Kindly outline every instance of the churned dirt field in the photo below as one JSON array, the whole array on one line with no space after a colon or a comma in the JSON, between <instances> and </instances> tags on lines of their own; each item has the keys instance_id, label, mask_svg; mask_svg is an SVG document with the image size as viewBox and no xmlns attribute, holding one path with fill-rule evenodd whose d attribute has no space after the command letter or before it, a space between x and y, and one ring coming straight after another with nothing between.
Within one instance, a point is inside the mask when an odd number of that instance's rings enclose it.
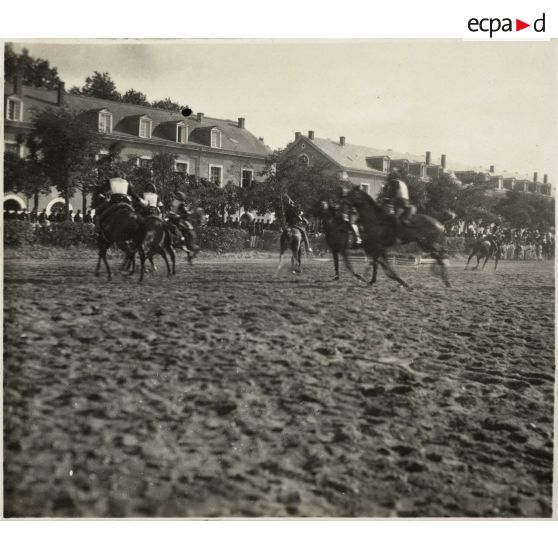
<instances>
[{"instance_id":1,"label":"churned dirt field","mask_svg":"<svg viewBox=\"0 0 558 558\"><path fill-rule=\"evenodd\" d=\"M554 275L552 262L501 263L499 271L463 272L463 261L452 262L450 290L426 268L397 268L415 289L408 293L380 273L377 287L362 287L343 273L340 283L328 282L333 273L331 261L306 260L302 276L274 275L276 260L203 258L190 267L181 259L176 277L168 281L161 267L140 286L134 277L94 278L94 257L78 260L5 260L4 451L5 516L104 517L328 516L333 517L549 517L551 513L554 377Z\"/></svg>"}]
</instances>

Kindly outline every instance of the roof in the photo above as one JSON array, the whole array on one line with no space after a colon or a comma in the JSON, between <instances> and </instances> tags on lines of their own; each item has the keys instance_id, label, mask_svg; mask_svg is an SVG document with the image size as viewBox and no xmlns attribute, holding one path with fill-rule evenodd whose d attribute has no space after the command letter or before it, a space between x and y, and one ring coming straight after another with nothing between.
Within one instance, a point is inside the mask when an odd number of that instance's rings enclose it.
<instances>
[{"instance_id":1,"label":"roof","mask_svg":"<svg viewBox=\"0 0 558 558\"><path fill-rule=\"evenodd\" d=\"M217 127L222 133L221 150L266 157L271 153L271 149L245 128L240 128L237 121L225 119L212 118L204 115L200 123L195 116L184 117L178 112L132 104L66 93L65 98L65 103L70 109L78 111L98 111L104 109L109 110L113 116L113 131L110 135L121 139L131 138L138 138L137 134L129 133L124 130L114 131L120 121L134 117L147 116L153 120L153 141L168 144L168 140L157 137L156 127L161 124L167 126L172 122L178 123L183 122L188 126L190 135L197 128ZM24 108L24 122L30 122L33 110L57 106L57 91L27 86L23 86ZM180 147L197 146L213 149L206 144L196 141L195 136Z\"/></svg>"},{"instance_id":2,"label":"roof","mask_svg":"<svg viewBox=\"0 0 558 558\"><path fill-rule=\"evenodd\" d=\"M364 171L375 171L367 163L366 159L370 157L379 157L386 156L392 159L407 159L411 162L423 162L422 158L410 153L403 153L390 150L373 148L346 143L342 145L338 142L330 139L316 138L313 140L305 139L312 143L341 166L347 168Z\"/></svg>"}]
</instances>

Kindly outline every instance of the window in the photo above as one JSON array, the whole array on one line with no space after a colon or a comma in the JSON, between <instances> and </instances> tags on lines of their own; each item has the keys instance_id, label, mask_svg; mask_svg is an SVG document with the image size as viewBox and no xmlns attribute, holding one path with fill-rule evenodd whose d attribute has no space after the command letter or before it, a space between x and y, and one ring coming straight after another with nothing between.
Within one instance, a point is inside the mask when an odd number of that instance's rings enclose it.
<instances>
[{"instance_id":1,"label":"window","mask_svg":"<svg viewBox=\"0 0 558 558\"><path fill-rule=\"evenodd\" d=\"M152 162L151 157L149 157L143 156L145 157L140 157L138 160L138 166L142 168L151 168L151 164Z\"/></svg>"},{"instance_id":2,"label":"window","mask_svg":"<svg viewBox=\"0 0 558 558\"><path fill-rule=\"evenodd\" d=\"M112 130L112 114L107 111L101 111L99 113L98 128L99 132L106 133L110 133Z\"/></svg>"},{"instance_id":3,"label":"window","mask_svg":"<svg viewBox=\"0 0 558 558\"><path fill-rule=\"evenodd\" d=\"M241 172L241 187L246 187L250 185L252 183L253 179L253 171L248 169L244 170L244 168Z\"/></svg>"},{"instance_id":4,"label":"window","mask_svg":"<svg viewBox=\"0 0 558 558\"><path fill-rule=\"evenodd\" d=\"M211 147L216 148L221 148L221 132L218 130L212 130L211 133Z\"/></svg>"},{"instance_id":5,"label":"window","mask_svg":"<svg viewBox=\"0 0 558 558\"><path fill-rule=\"evenodd\" d=\"M4 152L7 153L11 153L19 156L20 154L20 149L17 143L15 142L5 142L4 145Z\"/></svg>"},{"instance_id":6,"label":"window","mask_svg":"<svg viewBox=\"0 0 558 558\"><path fill-rule=\"evenodd\" d=\"M368 194L370 194L370 185L367 183L361 183L360 185L360 189Z\"/></svg>"},{"instance_id":7,"label":"window","mask_svg":"<svg viewBox=\"0 0 558 558\"><path fill-rule=\"evenodd\" d=\"M178 125L177 126L177 134L176 141L179 143L186 144L188 140L188 127L184 125L180 124Z\"/></svg>"},{"instance_id":8,"label":"window","mask_svg":"<svg viewBox=\"0 0 558 558\"><path fill-rule=\"evenodd\" d=\"M222 166L213 165L209 165L209 177L210 181L218 186L221 186L222 182L222 178L223 168Z\"/></svg>"},{"instance_id":9,"label":"window","mask_svg":"<svg viewBox=\"0 0 558 558\"><path fill-rule=\"evenodd\" d=\"M143 138L147 138L147 139L151 138L151 131L152 121L149 119L145 118L141 118L140 121L139 132L139 136Z\"/></svg>"},{"instance_id":10,"label":"window","mask_svg":"<svg viewBox=\"0 0 558 558\"><path fill-rule=\"evenodd\" d=\"M303 154L304 155L300 155L298 159L300 163L306 166L310 165L309 164L309 158L307 155Z\"/></svg>"},{"instance_id":11,"label":"window","mask_svg":"<svg viewBox=\"0 0 558 558\"><path fill-rule=\"evenodd\" d=\"M184 175L189 174L189 162L185 161L176 161L175 164L175 171L180 174Z\"/></svg>"},{"instance_id":12,"label":"window","mask_svg":"<svg viewBox=\"0 0 558 558\"><path fill-rule=\"evenodd\" d=\"M12 98L7 100L6 116L7 120L18 121L22 121L22 114L21 116L22 108L22 101Z\"/></svg>"}]
</instances>

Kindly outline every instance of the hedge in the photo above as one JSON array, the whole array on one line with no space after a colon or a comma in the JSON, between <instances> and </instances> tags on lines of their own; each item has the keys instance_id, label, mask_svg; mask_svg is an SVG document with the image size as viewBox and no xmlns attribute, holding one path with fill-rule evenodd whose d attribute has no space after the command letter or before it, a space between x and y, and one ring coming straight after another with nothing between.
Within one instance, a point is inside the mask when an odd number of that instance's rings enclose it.
<instances>
[{"instance_id":1,"label":"hedge","mask_svg":"<svg viewBox=\"0 0 558 558\"><path fill-rule=\"evenodd\" d=\"M48 226L34 225L27 221L4 221L4 247L17 248L32 245L66 248L77 246L96 248L96 236L93 226L70 222L52 223ZM198 231L198 242L202 250L211 251L219 253L230 253L239 252L249 247L249 235L245 230L239 229L207 227L201 227ZM264 231L257 244L258 250L278 251L281 231ZM445 248L450 256L463 254L468 251L470 243L464 237L446 237ZM323 253L327 251L324 234L309 234L310 243L315 253ZM397 245L394 249L397 253L406 254L418 254L422 252L414 243L407 245Z\"/></svg>"}]
</instances>

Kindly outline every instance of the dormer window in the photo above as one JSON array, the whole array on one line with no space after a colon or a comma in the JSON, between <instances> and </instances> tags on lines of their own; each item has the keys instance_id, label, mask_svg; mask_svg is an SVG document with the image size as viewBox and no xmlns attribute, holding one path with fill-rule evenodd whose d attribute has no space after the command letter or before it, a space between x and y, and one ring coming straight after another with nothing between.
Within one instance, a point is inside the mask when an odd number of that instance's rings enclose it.
<instances>
[{"instance_id":1,"label":"dormer window","mask_svg":"<svg viewBox=\"0 0 558 558\"><path fill-rule=\"evenodd\" d=\"M13 97L7 99L6 114L6 119L13 121L22 121L22 110L23 104L21 100L17 98Z\"/></svg>"},{"instance_id":2,"label":"dormer window","mask_svg":"<svg viewBox=\"0 0 558 558\"><path fill-rule=\"evenodd\" d=\"M102 110L99 112L98 123L98 131L102 133L112 133L112 114L107 110Z\"/></svg>"},{"instance_id":3,"label":"dormer window","mask_svg":"<svg viewBox=\"0 0 558 558\"><path fill-rule=\"evenodd\" d=\"M188 141L188 128L186 125L182 124L178 124L177 126L176 135L176 141L177 143L186 144Z\"/></svg>"},{"instance_id":4,"label":"dormer window","mask_svg":"<svg viewBox=\"0 0 558 558\"><path fill-rule=\"evenodd\" d=\"M152 122L150 118L146 117L142 117L139 121L139 137L148 139L151 138L152 128Z\"/></svg>"},{"instance_id":5,"label":"dormer window","mask_svg":"<svg viewBox=\"0 0 558 558\"><path fill-rule=\"evenodd\" d=\"M215 129L216 130L211 130L211 147L214 148L221 148L221 133L219 130Z\"/></svg>"}]
</instances>

